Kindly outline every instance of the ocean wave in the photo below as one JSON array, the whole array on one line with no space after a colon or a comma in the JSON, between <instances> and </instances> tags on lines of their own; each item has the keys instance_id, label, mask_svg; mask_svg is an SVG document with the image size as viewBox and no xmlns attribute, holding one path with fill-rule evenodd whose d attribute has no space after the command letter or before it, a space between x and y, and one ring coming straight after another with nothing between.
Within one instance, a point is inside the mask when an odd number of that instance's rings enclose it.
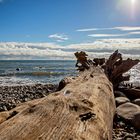
<instances>
[{"instance_id":1,"label":"ocean wave","mask_svg":"<svg viewBox=\"0 0 140 140\"><path fill-rule=\"evenodd\" d=\"M77 68L73 67L63 67L63 68L58 66L48 67L44 67L38 66L40 67L35 67L32 69L37 70L57 70L55 69L60 70L75 70Z\"/></svg>"},{"instance_id":2,"label":"ocean wave","mask_svg":"<svg viewBox=\"0 0 140 140\"><path fill-rule=\"evenodd\" d=\"M36 71L34 72L18 72L6 73L0 74L0 76L56 76L63 75L66 73L62 72L50 72L40 71Z\"/></svg>"},{"instance_id":3,"label":"ocean wave","mask_svg":"<svg viewBox=\"0 0 140 140\"><path fill-rule=\"evenodd\" d=\"M35 69L39 70L46 69L46 67L41 66L37 66L32 69Z\"/></svg>"},{"instance_id":4,"label":"ocean wave","mask_svg":"<svg viewBox=\"0 0 140 140\"><path fill-rule=\"evenodd\" d=\"M33 81L28 78L23 78L25 79L21 78L12 76L13 77L4 76L6 77L0 77L0 85L3 86L9 86L18 85L22 85L33 84L36 82L34 81Z\"/></svg>"}]
</instances>

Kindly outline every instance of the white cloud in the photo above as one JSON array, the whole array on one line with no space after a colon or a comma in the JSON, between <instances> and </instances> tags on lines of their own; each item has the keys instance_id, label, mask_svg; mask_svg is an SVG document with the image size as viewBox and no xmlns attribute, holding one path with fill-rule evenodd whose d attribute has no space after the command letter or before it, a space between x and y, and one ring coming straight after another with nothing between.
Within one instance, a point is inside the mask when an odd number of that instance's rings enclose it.
<instances>
[{"instance_id":1,"label":"white cloud","mask_svg":"<svg viewBox=\"0 0 140 140\"><path fill-rule=\"evenodd\" d=\"M126 36L128 34L91 34L87 36L91 37L115 37Z\"/></svg>"},{"instance_id":2,"label":"white cloud","mask_svg":"<svg viewBox=\"0 0 140 140\"><path fill-rule=\"evenodd\" d=\"M115 49L124 50L132 50L130 49L139 50L140 52L140 39L126 39L128 38L124 39L118 38L116 39L102 39L89 43L73 44L67 46L66 48L69 49L82 50L86 50L90 51L94 49L94 50L98 51L101 50L105 51L106 50L117 50Z\"/></svg>"},{"instance_id":3,"label":"white cloud","mask_svg":"<svg viewBox=\"0 0 140 140\"><path fill-rule=\"evenodd\" d=\"M65 41L69 39L67 36L68 35L60 34L53 34L48 36L50 37L48 38L51 38L57 41L57 42L61 42Z\"/></svg>"},{"instance_id":4,"label":"white cloud","mask_svg":"<svg viewBox=\"0 0 140 140\"><path fill-rule=\"evenodd\" d=\"M140 26L134 26L136 27L130 26L122 26L118 27L106 28L91 28L79 29L75 31L82 32L86 32L93 31L106 30L114 30L127 31L136 31L140 30Z\"/></svg>"},{"instance_id":5,"label":"white cloud","mask_svg":"<svg viewBox=\"0 0 140 140\"><path fill-rule=\"evenodd\" d=\"M93 42L87 43L72 44L64 46L55 44L53 43L28 43L20 42L22 43L12 42L6 42L8 43L2 42L0 44L0 59L74 59L74 52L79 51L86 51L89 55L89 57L108 57L111 53L117 49L118 49L122 52L125 57L135 57L140 58L140 39L123 39L117 38L119 39L101 39Z\"/></svg>"},{"instance_id":6,"label":"white cloud","mask_svg":"<svg viewBox=\"0 0 140 140\"><path fill-rule=\"evenodd\" d=\"M93 31L100 30L97 28L84 28L86 29L81 29L75 30L79 32L84 32Z\"/></svg>"},{"instance_id":7,"label":"white cloud","mask_svg":"<svg viewBox=\"0 0 140 140\"><path fill-rule=\"evenodd\" d=\"M115 27L111 29L115 29L123 31L135 31L140 30L140 27L137 26L137 27L123 26L125 27Z\"/></svg>"},{"instance_id":8,"label":"white cloud","mask_svg":"<svg viewBox=\"0 0 140 140\"><path fill-rule=\"evenodd\" d=\"M140 31L136 31L138 32L130 32L123 34L90 34L87 36L91 37L95 37L99 38L106 37L119 37L133 35L140 35Z\"/></svg>"},{"instance_id":9,"label":"white cloud","mask_svg":"<svg viewBox=\"0 0 140 140\"><path fill-rule=\"evenodd\" d=\"M62 47L61 46L50 43L22 43L11 42L7 43L0 43L0 57L4 57L1 59L9 59L9 58L13 59L17 58L18 59L47 59L51 58L56 59L61 58L59 59L66 58L68 56L72 56L71 53L72 52L66 52L61 50Z\"/></svg>"},{"instance_id":10,"label":"white cloud","mask_svg":"<svg viewBox=\"0 0 140 140\"><path fill-rule=\"evenodd\" d=\"M127 33L129 34L132 35L130 34L135 35L140 35L140 31L136 31L138 32L131 32Z\"/></svg>"}]
</instances>

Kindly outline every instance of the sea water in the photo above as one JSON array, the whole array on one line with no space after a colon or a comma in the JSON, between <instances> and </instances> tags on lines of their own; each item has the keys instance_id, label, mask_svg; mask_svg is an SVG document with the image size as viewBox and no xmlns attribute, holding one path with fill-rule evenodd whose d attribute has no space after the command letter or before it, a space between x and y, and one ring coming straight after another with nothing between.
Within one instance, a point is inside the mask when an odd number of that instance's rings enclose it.
<instances>
[{"instance_id":1,"label":"sea water","mask_svg":"<svg viewBox=\"0 0 140 140\"><path fill-rule=\"evenodd\" d=\"M67 76L75 76L77 73L75 66L76 61L70 60L1 60L0 63L0 85L4 85L8 86L12 85L16 85L40 83L44 84L49 83L59 84L60 80ZM135 66L128 72L127 73L131 75L130 80L129 82L132 83L137 86L140 86L140 64L139 64Z\"/></svg>"},{"instance_id":2,"label":"sea water","mask_svg":"<svg viewBox=\"0 0 140 140\"><path fill-rule=\"evenodd\" d=\"M20 84L24 84L43 83L53 83L57 84L61 79L67 76L72 76L76 75L75 61L69 60L1 60L0 63L0 85L7 85L7 86Z\"/></svg>"}]
</instances>

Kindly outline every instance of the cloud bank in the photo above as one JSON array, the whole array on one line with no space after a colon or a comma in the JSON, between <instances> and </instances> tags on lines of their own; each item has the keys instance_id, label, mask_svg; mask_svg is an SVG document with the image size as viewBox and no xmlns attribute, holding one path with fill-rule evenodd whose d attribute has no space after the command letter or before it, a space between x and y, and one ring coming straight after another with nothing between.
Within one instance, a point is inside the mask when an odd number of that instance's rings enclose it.
<instances>
[{"instance_id":1,"label":"cloud bank","mask_svg":"<svg viewBox=\"0 0 140 140\"><path fill-rule=\"evenodd\" d=\"M140 39L121 39L117 38L119 39L105 39L99 40L92 42L88 43L74 44L64 46L55 44L56 43L28 43L6 42L8 43L2 42L0 44L0 59L16 59L20 60L25 59L74 59L74 52L79 51L86 51L89 55L89 57L108 57L111 53L117 49L118 49L123 53L124 57L129 57L140 58Z\"/></svg>"}]
</instances>

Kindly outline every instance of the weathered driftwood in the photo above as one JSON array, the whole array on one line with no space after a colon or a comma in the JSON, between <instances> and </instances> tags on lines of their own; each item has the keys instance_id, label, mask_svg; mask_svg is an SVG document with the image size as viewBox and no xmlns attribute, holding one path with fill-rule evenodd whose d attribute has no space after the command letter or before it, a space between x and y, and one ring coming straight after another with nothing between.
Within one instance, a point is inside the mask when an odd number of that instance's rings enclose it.
<instances>
[{"instance_id":1,"label":"weathered driftwood","mask_svg":"<svg viewBox=\"0 0 140 140\"><path fill-rule=\"evenodd\" d=\"M100 65L101 67L105 62L105 58L94 58L93 61L94 65L96 66Z\"/></svg>"},{"instance_id":2,"label":"weathered driftwood","mask_svg":"<svg viewBox=\"0 0 140 140\"><path fill-rule=\"evenodd\" d=\"M123 74L130 70L133 66L138 64L140 61L140 60L133 60L128 58L127 60L123 60L122 57L122 56L118 51L117 49L109 58L105 64L105 67L104 67L106 75L107 75L109 79L112 83L114 87L114 88L118 88L118 86L121 82L126 81L128 81L130 77L128 74L128 76L124 76Z\"/></svg>"},{"instance_id":3,"label":"weathered driftwood","mask_svg":"<svg viewBox=\"0 0 140 140\"><path fill-rule=\"evenodd\" d=\"M122 54L117 51L119 50L116 50L109 58L105 63L105 58L94 58L93 61L87 59L87 54L83 52L76 52L75 55L77 59L77 63L76 65L80 71L83 70L87 69L93 65L94 66L98 66L98 65L102 66L102 69L103 67L105 73L111 82L112 82L114 89L118 88L119 84L124 81L129 81L130 75L124 76L123 74L130 70L133 66L137 65L140 61L140 60L136 59L137 60L133 60L128 58L127 60L123 60L122 55ZM78 63L82 64L79 67Z\"/></svg>"},{"instance_id":4,"label":"weathered driftwood","mask_svg":"<svg viewBox=\"0 0 140 140\"><path fill-rule=\"evenodd\" d=\"M122 74L127 70L126 66L130 63L129 68L139 62L130 60L125 61L121 59L121 55L116 51L103 66L105 72L95 65L101 65L104 63L95 62L87 59L87 56L85 52L75 53L75 55L78 61L76 65L80 71L84 71L78 77L61 81L59 85L59 91L41 99L31 101L23 104L10 111L0 113L0 140L24 140L63 140L112 140L112 133L113 119L115 112L115 104L112 86L111 81L114 85L114 81L118 78L123 78ZM125 66L125 68L122 67Z\"/></svg>"},{"instance_id":5,"label":"weathered driftwood","mask_svg":"<svg viewBox=\"0 0 140 140\"><path fill-rule=\"evenodd\" d=\"M88 56L85 52L81 51L82 52L76 52L75 55L76 59L77 57L77 62L75 66L78 67L79 72L80 71L84 71L85 69L89 69L92 63L90 65L90 61L88 61L87 56Z\"/></svg>"},{"instance_id":6,"label":"weathered driftwood","mask_svg":"<svg viewBox=\"0 0 140 140\"><path fill-rule=\"evenodd\" d=\"M112 85L101 69L97 68L90 68L79 75L81 76L75 78L68 82L62 90L55 93L49 95L41 99L31 101L23 104L8 112L4 112L0 113L0 140L61 140L112 140L112 134L113 118L115 111L115 104L113 92Z\"/></svg>"}]
</instances>

